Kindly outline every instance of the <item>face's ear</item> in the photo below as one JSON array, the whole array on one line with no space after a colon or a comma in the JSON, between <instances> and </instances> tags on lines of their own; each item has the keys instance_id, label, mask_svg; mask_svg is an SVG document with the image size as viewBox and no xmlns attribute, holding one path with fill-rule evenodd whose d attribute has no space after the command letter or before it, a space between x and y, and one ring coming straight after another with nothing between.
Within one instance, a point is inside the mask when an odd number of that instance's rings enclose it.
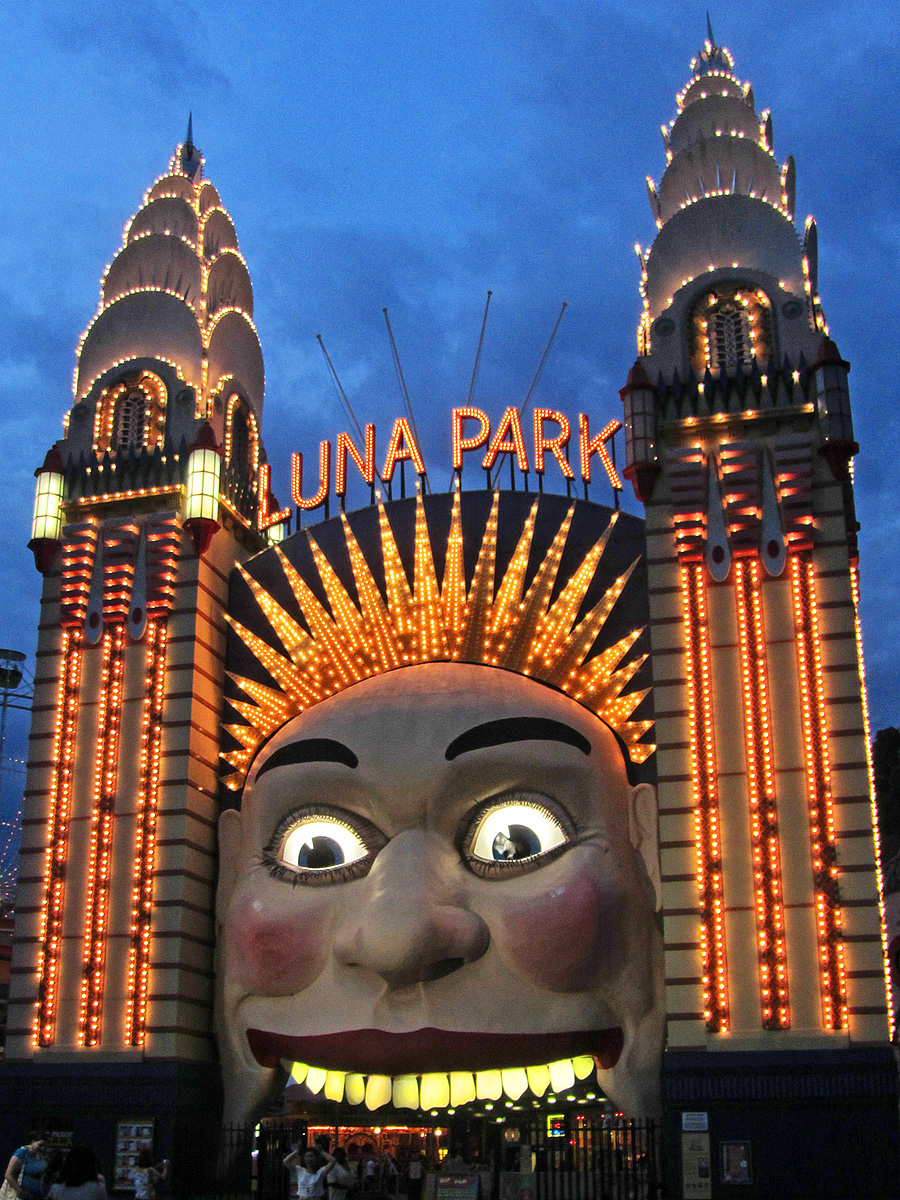
<instances>
[{"instance_id":1,"label":"face's ear","mask_svg":"<svg viewBox=\"0 0 900 1200\"><path fill-rule=\"evenodd\" d=\"M659 849L658 815L656 790L651 784L641 783L630 789L629 806L629 834L632 845L642 858L654 901L654 910L658 912L662 906L662 897Z\"/></svg>"},{"instance_id":2,"label":"face's ear","mask_svg":"<svg viewBox=\"0 0 900 1200\"><path fill-rule=\"evenodd\" d=\"M240 811L236 809L224 809L220 816L218 826L219 858L219 871L216 898L216 916L217 926L222 924L237 878L237 871L242 839L242 821Z\"/></svg>"}]
</instances>

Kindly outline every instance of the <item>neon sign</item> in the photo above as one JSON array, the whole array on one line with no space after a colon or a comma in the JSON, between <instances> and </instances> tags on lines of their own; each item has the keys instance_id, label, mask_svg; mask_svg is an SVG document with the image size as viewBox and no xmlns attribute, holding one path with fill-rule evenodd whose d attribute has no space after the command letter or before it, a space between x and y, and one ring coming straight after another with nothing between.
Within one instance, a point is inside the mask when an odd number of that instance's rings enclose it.
<instances>
[{"instance_id":1,"label":"neon sign","mask_svg":"<svg viewBox=\"0 0 900 1200\"><path fill-rule=\"evenodd\" d=\"M586 488L591 481L593 460L596 456L613 489L621 490L623 485L609 448L622 423L613 419L592 435L588 414L579 413L577 428L578 449L577 470L570 463L569 446L574 433L567 417L557 410L540 408L533 410L531 458L528 453L519 410L512 406L506 408L492 434L491 420L483 410L469 406L451 409L452 471L461 478L467 454L483 450L477 461L489 480L507 455L511 456L510 470L517 469L526 476L532 468L538 476L541 489L546 468L553 462L569 485L579 477ZM397 465L409 461L420 480L426 477L425 461L410 422L402 417L394 421L381 471L376 470L376 426L367 423L360 447L349 433L341 431L333 444L328 440L320 441L318 477L314 491L306 479L309 494L304 496L304 455L298 451L292 454L291 498L300 511L313 511L326 505L333 493L343 505L347 493L349 460L370 489L377 480L390 490ZM268 467L260 466L258 528L263 531L290 519L290 509L271 510ZM332 493L332 460L334 468Z\"/></svg>"}]
</instances>

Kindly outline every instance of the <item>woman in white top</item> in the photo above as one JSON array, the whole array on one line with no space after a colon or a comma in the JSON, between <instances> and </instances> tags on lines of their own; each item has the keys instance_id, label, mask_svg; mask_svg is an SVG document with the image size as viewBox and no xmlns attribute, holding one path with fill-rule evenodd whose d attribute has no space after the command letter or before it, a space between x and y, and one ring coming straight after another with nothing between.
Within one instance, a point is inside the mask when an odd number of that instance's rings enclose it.
<instances>
[{"instance_id":1,"label":"woman in white top","mask_svg":"<svg viewBox=\"0 0 900 1200\"><path fill-rule=\"evenodd\" d=\"M108 1200L104 1178L99 1172L96 1155L86 1147L74 1146L69 1151L61 1169L61 1182L54 1184L49 1190L49 1200Z\"/></svg>"},{"instance_id":2,"label":"woman in white top","mask_svg":"<svg viewBox=\"0 0 900 1200\"><path fill-rule=\"evenodd\" d=\"M158 1164L154 1165L151 1151L145 1148L139 1152L137 1165L130 1169L130 1174L135 1186L135 1200L156 1200L156 1184L165 1179L168 1167L168 1160L164 1160Z\"/></svg>"},{"instance_id":3,"label":"woman in white top","mask_svg":"<svg viewBox=\"0 0 900 1200\"><path fill-rule=\"evenodd\" d=\"M336 1159L321 1149L308 1149L301 1155L299 1148L294 1148L283 1160L285 1166L296 1170L298 1200L318 1200L325 1195L325 1180L335 1166ZM325 1159L325 1164L319 1167L320 1156Z\"/></svg>"},{"instance_id":4,"label":"woman in white top","mask_svg":"<svg viewBox=\"0 0 900 1200\"><path fill-rule=\"evenodd\" d=\"M347 1200L348 1193L356 1183L356 1177L348 1162L346 1152L342 1147L336 1147L334 1153L335 1164L328 1180L328 1189L330 1200Z\"/></svg>"}]
</instances>

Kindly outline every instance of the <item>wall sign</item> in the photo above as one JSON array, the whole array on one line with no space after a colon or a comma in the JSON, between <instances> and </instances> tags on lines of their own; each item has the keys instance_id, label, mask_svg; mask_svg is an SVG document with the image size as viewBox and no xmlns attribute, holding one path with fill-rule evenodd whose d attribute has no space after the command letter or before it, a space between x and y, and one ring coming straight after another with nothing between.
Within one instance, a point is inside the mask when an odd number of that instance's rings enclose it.
<instances>
[{"instance_id":1,"label":"wall sign","mask_svg":"<svg viewBox=\"0 0 900 1200\"><path fill-rule=\"evenodd\" d=\"M452 470L461 478L466 462L490 475L496 472L506 456L510 456L510 466L527 475L532 469L541 479L551 462L569 484L579 478L586 487L591 481L595 457L613 489L621 490L623 486L611 453L612 440L623 424L613 419L592 432L589 414L579 413L576 431L563 412L547 409L534 409L527 446L519 409L511 406L505 410L493 432L490 417L482 410L469 407L451 409ZM291 498L299 510L312 511L324 506L332 494L343 500L347 493L348 469L351 463L365 484L374 489L377 484L391 487L397 465L409 461L420 480L426 476L426 467L416 434L406 417L394 421L381 470L376 465L376 425L367 423L362 439L341 431L335 440L320 442L318 473L309 469L309 456L297 451L292 454ZM271 511L268 468L263 463L259 496L258 529L263 530L290 519L290 509ZM570 448L573 441L577 442L577 452Z\"/></svg>"},{"instance_id":2,"label":"wall sign","mask_svg":"<svg viewBox=\"0 0 900 1200\"><path fill-rule=\"evenodd\" d=\"M708 1132L682 1132L682 1197L686 1200L712 1200L712 1184L710 1164L710 1138Z\"/></svg>"},{"instance_id":3,"label":"wall sign","mask_svg":"<svg viewBox=\"0 0 900 1200\"><path fill-rule=\"evenodd\" d=\"M136 1167L140 1151L144 1149L153 1151L154 1117L130 1118L118 1120L116 1125L115 1176L113 1188L118 1191L135 1191L135 1186L131 1174L131 1168Z\"/></svg>"},{"instance_id":4,"label":"wall sign","mask_svg":"<svg viewBox=\"0 0 900 1200\"><path fill-rule=\"evenodd\" d=\"M751 1175L750 1158L751 1145L749 1141L725 1141L720 1143L722 1178L722 1184L748 1185L752 1183Z\"/></svg>"}]
</instances>

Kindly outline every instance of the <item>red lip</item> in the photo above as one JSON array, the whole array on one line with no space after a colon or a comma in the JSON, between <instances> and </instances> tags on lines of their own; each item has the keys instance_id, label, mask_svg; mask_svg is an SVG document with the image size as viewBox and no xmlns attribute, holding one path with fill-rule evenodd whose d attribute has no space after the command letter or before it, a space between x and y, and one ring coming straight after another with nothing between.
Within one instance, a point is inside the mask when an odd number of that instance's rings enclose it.
<instances>
[{"instance_id":1,"label":"red lip","mask_svg":"<svg viewBox=\"0 0 900 1200\"><path fill-rule=\"evenodd\" d=\"M282 1058L347 1072L390 1075L458 1071L474 1071L530 1066L582 1055L593 1056L601 1070L615 1067L623 1047L623 1030L617 1026L609 1029L537 1034L496 1034L473 1032L454 1032L433 1028L424 1028L401 1034L374 1029L365 1029L313 1036L294 1036L253 1029L247 1031L248 1043L257 1062L263 1067L275 1067Z\"/></svg>"}]
</instances>

